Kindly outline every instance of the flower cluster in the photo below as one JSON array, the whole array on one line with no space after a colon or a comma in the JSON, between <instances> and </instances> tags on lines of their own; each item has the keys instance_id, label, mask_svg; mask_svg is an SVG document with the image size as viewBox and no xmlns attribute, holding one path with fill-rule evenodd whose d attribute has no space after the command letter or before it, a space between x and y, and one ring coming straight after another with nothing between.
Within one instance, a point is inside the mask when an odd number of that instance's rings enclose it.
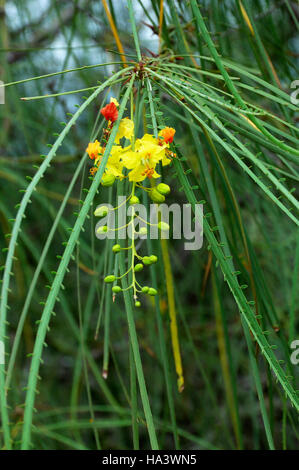
<instances>
[{"instance_id":1,"label":"flower cluster","mask_svg":"<svg viewBox=\"0 0 299 470\"><path fill-rule=\"evenodd\" d=\"M170 192L170 187L164 183L143 187L140 183L146 179L156 179L160 177L156 170L158 163L166 167L176 155L170 149L170 145L173 141L175 129L166 127L160 131L157 138L147 133L141 138L135 139L133 120L126 117L120 120L118 130L105 167L101 182L102 186L111 186L116 179L128 178L131 188L130 193L127 199L133 208L131 218L126 227L130 226L134 235L130 246L122 247L118 244L114 245L113 252L117 253L126 249L128 254L128 269L123 275L110 274L105 277L104 282L112 285L113 295L124 290L116 283L127 275L130 279L128 289L132 289L135 306L139 308L141 304L138 298L138 294L146 294L153 296L157 294L156 288L140 285L136 278L136 273L142 270L144 266L158 262L157 255L141 256L137 253L135 243L135 235L147 235L147 228L142 226L138 233L135 229L134 222L141 218L135 208L139 200L134 191L138 188L147 192L152 201L159 204L164 202L165 198ZM118 101L112 97L110 103L103 107L100 111L108 123L104 129L101 143L97 140L89 143L86 152L94 162L94 166L90 170L94 176L100 165L113 127L118 118ZM116 210L117 208L109 209L105 206L95 210L95 216L102 218L107 216L109 210ZM101 225L97 230L97 234L102 234L113 230L115 234L120 228L111 228L107 225ZM170 229L168 225L161 221L156 224L161 231Z\"/></svg>"},{"instance_id":2,"label":"flower cluster","mask_svg":"<svg viewBox=\"0 0 299 470\"><path fill-rule=\"evenodd\" d=\"M158 139L150 134L145 134L142 138L134 140L134 123L130 118L125 118L120 121L118 131L108 159L103 177L102 184L106 186L112 184L116 178L121 179L128 176L130 182L141 182L147 178L158 178L160 177L155 168L160 161L163 166L167 166L175 155L169 148L169 144L172 143L175 132L173 128L166 127L159 132ZM109 137L113 124L118 119L118 103L113 97L110 103L101 109L101 113L108 122L108 127L104 132L106 140ZM91 174L94 175L100 165L105 149L105 145L101 145L99 141L97 140L88 144L86 151L91 159L94 160L94 165L91 169ZM121 146L120 141L124 138L131 143L125 147Z\"/></svg>"}]
</instances>

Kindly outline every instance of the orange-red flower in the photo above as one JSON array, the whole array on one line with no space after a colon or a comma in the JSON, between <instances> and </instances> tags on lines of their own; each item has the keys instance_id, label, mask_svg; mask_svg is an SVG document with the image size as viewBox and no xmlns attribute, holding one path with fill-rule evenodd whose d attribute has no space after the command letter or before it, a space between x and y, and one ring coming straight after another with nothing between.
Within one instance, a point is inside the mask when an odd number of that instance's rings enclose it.
<instances>
[{"instance_id":1,"label":"orange-red flower","mask_svg":"<svg viewBox=\"0 0 299 470\"><path fill-rule=\"evenodd\" d=\"M168 127L166 127L159 132L159 136L160 136L164 138L164 143L166 143L168 144L173 142L174 135L176 131L175 130L175 129Z\"/></svg>"},{"instance_id":2,"label":"orange-red flower","mask_svg":"<svg viewBox=\"0 0 299 470\"><path fill-rule=\"evenodd\" d=\"M102 108L100 112L104 116L107 121L115 122L117 120L118 116L118 111L116 106L114 102L112 102L108 104L103 108Z\"/></svg>"}]
</instances>

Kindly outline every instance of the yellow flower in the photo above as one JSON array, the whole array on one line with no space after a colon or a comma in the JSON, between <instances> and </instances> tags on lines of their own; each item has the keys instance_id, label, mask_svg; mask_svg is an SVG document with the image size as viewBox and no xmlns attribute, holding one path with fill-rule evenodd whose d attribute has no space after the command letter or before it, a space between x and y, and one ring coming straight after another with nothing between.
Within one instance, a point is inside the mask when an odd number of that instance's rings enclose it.
<instances>
[{"instance_id":1,"label":"yellow flower","mask_svg":"<svg viewBox=\"0 0 299 470\"><path fill-rule=\"evenodd\" d=\"M113 97L110 98L110 103L114 103L116 107L117 106L118 108L119 104L118 101Z\"/></svg>"},{"instance_id":2,"label":"yellow flower","mask_svg":"<svg viewBox=\"0 0 299 470\"><path fill-rule=\"evenodd\" d=\"M96 159L101 151L101 146L97 139L93 144L92 142L88 144L88 146L86 149L87 154L88 154L91 159Z\"/></svg>"},{"instance_id":3,"label":"yellow flower","mask_svg":"<svg viewBox=\"0 0 299 470\"><path fill-rule=\"evenodd\" d=\"M162 166L166 166L166 165L170 164L171 160L167 156L168 152L167 149L169 145L165 143L160 139L157 140L154 136L149 134L145 134L142 139L137 140L137 147L135 144L135 148L140 146L143 151L150 154L152 162L158 159L159 162L161 159Z\"/></svg>"},{"instance_id":4,"label":"yellow flower","mask_svg":"<svg viewBox=\"0 0 299 470\"><path fill-rule=\"evenodd\" d=\"M139 165L134 169L129 172L129 181L138 182L143 181L147 176L150 180L153 176L153 178L159 178L161 175L158 174L153 167L150 166L150 163L143 165Z\"/></svg>"},{"instance_id":5,"label":"yellow flower","mask_svg":"<svg viewBox=\"0 0 299 470\"><path fill-rule=\"evenodd\" d=\"M134 123L131 119L127 118L125 118L120 121L120 122L117 134L115 140L116 143L119 143L119 140L124 137L129 140L132 138L134 131Z\"/></svg>"},{"instance_id":6,"label":"yellow flower","mask_svg":"<svg viewBox=\"0 0 299 470\"><path fill-rule=\"evenodd\" d=\"M135 150L143 156L141 157L149 157L153 161L157 162L162 159L165 155L165 145L161 145L154 136L149 134L145 134L141 139L137 139L135 145Z\"/></svg>"},{"instance_id":7,"label":"yellow flower","mask_svg":"<svg viewBox=\"0 0 299 470\"><path fill-rule=\"evenodd\" d=\"M160 175L155 170L157 163L165 157L165 150L164 146L159 145L158 141L152 135L146 134L141 139L137 139L135 143L135 147L134 151L130 149L123 153L122 160L125 168L131 170L129 173L129 180L131 181L138 182L143 181L146 177L151 178L158 178Z\"/></svg>"},{"instance_id":8,"label":"yellow flower","mask_svg":"<svg viewBox=\"0 0 299 470\"><path fill-rule=\"evenodd\" d=\"M122 171L123 169L123 164L121 160L121 155L123 151L122 147L121 147L117 145L113 145L105 169L105 174L111 176L118 177L122 179L123 177ZM101 154L96 158L95 163L96 167L100 167L99 166L101 162L103 153L104 153L104 149L102 149L102 154Z\"/></svg>"},{"instance_id":9,"label":"yellow flower","mask_svg":"<svg viewBox=\"0 0 299 470\"><path fill-rule=\"evenodd\" d=\"M166 150L162 158L161 163L162 161L162 166L166 166L171 163L171 159L166 157L169 155L167 154L169 154L167 150Z\"/></svg>"}]
</instances>

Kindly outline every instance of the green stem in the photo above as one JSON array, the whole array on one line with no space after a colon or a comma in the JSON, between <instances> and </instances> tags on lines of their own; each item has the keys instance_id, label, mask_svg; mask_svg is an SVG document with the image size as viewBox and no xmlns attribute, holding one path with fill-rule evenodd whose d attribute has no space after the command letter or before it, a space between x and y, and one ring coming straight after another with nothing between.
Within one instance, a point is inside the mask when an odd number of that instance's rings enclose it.
<instances>
[{"instance_id":1,"label":"green stem","mask_svg":"<svg viewBox=\"0 0 299 470\"><path fill-rule=\"evenodd\" d=\"M151 409L146 385L143 370L139 348L132 306L132 298L127 288L127 283L126 278L122 278L122 286L129 331L135 366L136 368L137 378L139 385L140 393L148 430L152 450L158 450L159 448ZM119 264L121 273L125 271L125 265L124 252L122 251L118 254L119 258ZM124 183L120 181L119 186L120 186Z\"/></svg>"},{"instance_id":2,"label":"green stem","mask_svg":"<svg viewBox=\"0 0 299 470\"><path fill-rule=\"evenodd\" d=\"M138 36L136 26L134 12L132 2L132 0L127 0L129 12L130 21L132 26L132 31L135 45L138 61L142 60L141 59L141 54Z\"/></svg>"}]
</instances>

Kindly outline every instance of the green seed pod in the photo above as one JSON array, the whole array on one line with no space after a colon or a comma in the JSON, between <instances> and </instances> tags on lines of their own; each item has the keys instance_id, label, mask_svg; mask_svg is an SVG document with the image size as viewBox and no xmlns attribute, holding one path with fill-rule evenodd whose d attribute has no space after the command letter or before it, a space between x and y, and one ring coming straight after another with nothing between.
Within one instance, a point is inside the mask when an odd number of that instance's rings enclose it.
<instances>
[{"instance_id":1,"label":"green seed pod","mask_svg":"<svg viewBox=\"0 0 299 470\"><path fill-rule=\"evenodd\" d=\"M157 290L153 288L149 288L148 294L151 296L153 296L157 295Z\"/></svg>"},{"instance_id":2,"label":"green seed pod","mask_svg":"<svg viewBox=\"0 0 299 470\"><path fill-rule=\"evenodd\" d=\"M113 244L112 250L114 253L118 253L121 249L120 245L119 244L115 244L114 246Z\"/></svg>"},{"instance_id":3,"label":"green seed pod","mask_svg":"<svg viewBox=\"0 0 299 470\"><path fill-rule=\"evenodd\" d=\"M142 293L146 293L144 294L148 293L149 289L149 287L148 286L144 286L143 288L142 286Z\"/></svg>"},{"instance_id":4,"label":"green seed pod","mask_svg":"<svg viewBox=\"0 0 299 470\"><path fill-rule=\"evenodd\" d=\"M115 177L112 175L108 175L104 174L102 177L102 179L101 184L106 187L112 186L115 180Z\"/></svg>"},{"instance_id":5,"label":"green seed pod","mask_svg":"<svg viewBox=\"0 0 299 470\"><path fill-rule=\"evenodd\" d=\"M170 192L171 191L169 185L163 183L159 183L161 184L158 184L156 188L159 193L163 195L168 195Z\"/></svg>"},{"instance_id":6,"label":"green seed pod","mask_svg":"<svg viewBox=\"0 0 299 470\"><path fill-rule=\"evenodd\" d=\"M158 227L161 231L165 231L169 230L170 226L165 222L161 221L158 223Z\"/></svg>"},{"instance_id":7,"label":"green seed pod","mask_svg":"<svg viewBox=\"0 0 299 470\"><path fill-rule=\"evenodd\" d=\"M138 272L142 270L143 268L143 264L139 263L135 265L134 270L136 272Z\"/></svg>"},{"instance_id":8,"label":"green seed pod","mask_svg":"<svg viewBox=\"0 0 299 470\"><path fill-rule=\"evenodd\" d=\"M106 226L100 226L97 230L97 232L98 234L105 233L108 231L108 227Z\"/></svg>"},{"instance_id":9,"label":"green seed pod","mask_svg":"<svg viewBox=\"0 0 299 470\"><path fill-rule=\"evenodd\" d=\"M165 197L155 188L150 191L149 195L153 202L159 203L163 203L165 201Z\"/></svg>"},{"instance_id":10,"label":"green seed pod","mask_svg":"<svg viewBox=\"0 0 299 470\"><path fill-rule=\"evenodd\" d=\"M141 227L138 233L140 234L138 235L146 235L147 233L147 228L145 227Z\"/></svg>"},{"instance_id":11,"label":"green seed pod","mask_svg":"<svg viewBox=\"0 0 299 470\"><path fill-rule=\"evenodd\" d=\"M155 255L150 255L150 259L152 263L156 263L158 261L158 257Z\"/></svg>"},{"instance_id":12,"label":"green seed pod","mask_svg":"<svg viewBox=\"0 0 299 470\"><path fill-rule=\"evenodd\" d=\"M104 280L105 283L111 283L115 281L116 279L117 278L113 275L109 275L105 277Z\"/></svg>"},{"instance_id":13,"label":"green seed pod","mask_svg":"<svg viewBox=\"0 0 299 470\"><path fill-rule=\"evenodd\" d=\"M144 256L142 259L142 260L145 265L149 265L153 263L152 262L149 256Z\"/></svg>"},{"instance_id":14,"label":"green seed pod","mask_svg":"<svg viewBox=\"0 0 299 470\"><path fill-rule=\"evenodd\" d=\"M139 202L140 202L138 197L136 196L132 196L130 199L129 204L132 205L139 204Z\"/></svg>"},{"instance_id":15,"label":"green seed pod","mask_svg":"<svg viewBox=\"0 0 299 470\"><path fill-rule=\"evenodd\" d=\"M140 307L141 306L141 302L140 301L136 301L135 303L135 307Z\"/></svg>"},{"instance_id":16,"label":"green seed pod","mask_svg":"<svg viewBox=\"0 0 299 470\"><path fill-rule=\"evenodd\" d=\"M122 291L121 287L116 285L117 286L113 286L112 288L112 292L117 293L118 293Z\"/></svg>"},{"instance_id":17,"label":"green seed pod","mask_svg":"<svg viewBox=\"0 0 299 470\"><path fill-rule=\"evenodd\" d=\"M97 217L104 217L108 214L109 208L106 206L102 206L98 207L94 212L94 215Z\"/></svg>"}]
</instances>

